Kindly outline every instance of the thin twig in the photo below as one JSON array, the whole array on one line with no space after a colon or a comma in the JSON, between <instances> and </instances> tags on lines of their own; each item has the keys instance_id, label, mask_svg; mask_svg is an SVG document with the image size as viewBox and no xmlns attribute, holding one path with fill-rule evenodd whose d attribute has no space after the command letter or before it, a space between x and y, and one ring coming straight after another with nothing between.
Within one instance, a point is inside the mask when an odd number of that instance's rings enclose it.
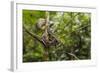
<instances>
[{"instance_id":1,"label":"thin twig","mask_svg":"<svg viewBox=\"0 0 100 73\"><path fill-rule=\"evenodd\" d=\"M66 53L72 56L76 59L79 60L79 59L76 55L71 53Z\"/></svg>"},{"instance_id":2,"label":"thin twig","mask_svg":"<svg viewBox=\"0 0 100 73\"><path fill-rule=\"evenodd\" d=\"M81 27L78 29L72 32L78 31L90 26L91 25L88 25Z\"/></svg>"}]
</instances>

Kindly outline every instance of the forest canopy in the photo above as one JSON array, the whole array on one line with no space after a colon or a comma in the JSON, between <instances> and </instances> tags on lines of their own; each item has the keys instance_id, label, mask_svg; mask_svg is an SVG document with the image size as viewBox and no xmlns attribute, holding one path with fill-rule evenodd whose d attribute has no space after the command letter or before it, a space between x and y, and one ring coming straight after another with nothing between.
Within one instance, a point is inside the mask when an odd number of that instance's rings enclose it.
<instances>
[{"instance_id":1,"label":"forest canopy","mask_svg":"<svg viewBox=\"0 0 100 73\"><path fill-rule=\"evenodd\" d=\"M70 12L52 11L48 11L30 10L24 10L22 11L23 25L23 62L36 62L49 61L53 61L76 60L82 60L91 59L91 13L83 12Z\"/></svg>"}]
</instances>

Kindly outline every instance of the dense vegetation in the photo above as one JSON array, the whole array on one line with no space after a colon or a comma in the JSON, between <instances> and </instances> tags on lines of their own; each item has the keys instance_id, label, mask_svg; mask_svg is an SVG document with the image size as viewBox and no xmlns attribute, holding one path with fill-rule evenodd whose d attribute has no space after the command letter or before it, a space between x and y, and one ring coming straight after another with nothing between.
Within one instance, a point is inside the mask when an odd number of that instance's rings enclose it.
<instances>
[{"instance_id":1,"label":"dense vegetation","mask_svg":"<svg viewBox=\"0 0 100 73\"><path fill-rule=\"evenodd\" d=\"M51 61L74 60L79 60L90 59L91 57L91 23L91 15L90 13L82 12L63 12L49 11L45 11L27 10L23 10L23 44L23 62L32 62L47 61ZM44 24L41 23L45 22L44 23Z\"/></svg>"}]
</instances>

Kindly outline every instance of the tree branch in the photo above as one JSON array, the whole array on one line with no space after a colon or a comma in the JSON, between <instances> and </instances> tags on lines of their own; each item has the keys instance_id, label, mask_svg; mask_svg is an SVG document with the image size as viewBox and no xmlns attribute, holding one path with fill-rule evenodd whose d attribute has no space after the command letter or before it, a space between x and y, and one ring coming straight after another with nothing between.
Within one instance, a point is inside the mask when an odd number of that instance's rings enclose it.
<instances>
[{"instance_id":1,"label":"tree branch","mask_svg":"<svg viewBox=\"0 0 100 73\"><path fill-rule=\"evenodd\" d=\"M35 34L34 35L31 31L30 33L29 31L24 25L23 27L25 31L26 32L32 37L34 38L45 46L46 46L40 38L40 37Z\"/></svg>"},{"instance_id":2,"label":"tree branch","mask_svg":"<svg viewBox=\"0 0 100 73\"><path fill-rule=\"evenodd\" d=\"M68 54L75 58L76 60L80 60L79 59L76 55L71 53L66 53Z\"/></svg>"}]
</instances>

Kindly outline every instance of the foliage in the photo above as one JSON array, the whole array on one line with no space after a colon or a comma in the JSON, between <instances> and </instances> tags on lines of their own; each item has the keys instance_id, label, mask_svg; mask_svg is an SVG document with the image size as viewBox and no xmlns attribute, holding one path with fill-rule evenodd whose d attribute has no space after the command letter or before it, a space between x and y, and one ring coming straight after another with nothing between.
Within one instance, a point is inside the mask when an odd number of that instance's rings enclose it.
<instances>
[{"instance_id":1,"label":"foliage","mask_svg":"<svg viewBox=\"0 0 100 73\"><path fill-rule=\"evenodd\" d=\"M58 41L51 44L49 46L45 45L43 45L42 37L45 31L38 28L37 27L37 23L40 18L42 18L46 19L46 11L32 10L23 10L23 62L32 62L47 61L70 60L79 60L90 59L91 57L91 24L91 15L90 13L82 12L64 12L48 11L49 15L49 21L51 21L54 23L49 27L49 31L52 33L49 35L54 37L49 40L53 40L53 38L54 38Z\"/></svg>"}]
</instances>

